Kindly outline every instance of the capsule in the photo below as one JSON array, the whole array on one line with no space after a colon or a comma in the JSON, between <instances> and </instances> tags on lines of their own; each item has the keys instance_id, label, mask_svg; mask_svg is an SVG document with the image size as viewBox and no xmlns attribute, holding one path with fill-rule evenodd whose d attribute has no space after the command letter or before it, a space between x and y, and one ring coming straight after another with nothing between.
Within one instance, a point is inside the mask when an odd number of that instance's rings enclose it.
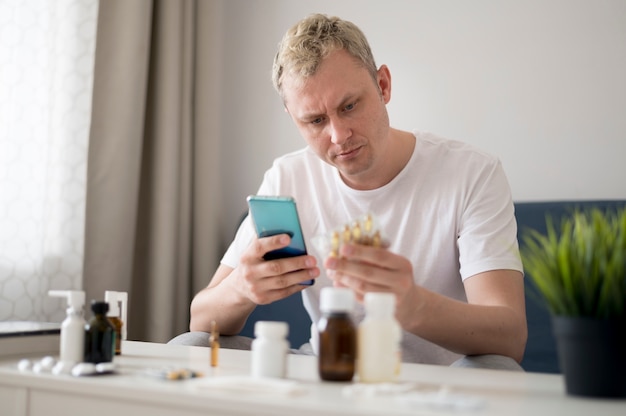
<instances>
[{"instance_id":1,"label":"capsule","mask_svg":"<svg viewBox=\"0 0 626 416\"><path fill-rule=\"evenodd\" d=\"M373 219L371 214L367 214L364 223L364 229L366 234L371 234L373 227Z\"/></svg>"},{"instance_id":2,"label":"capsule","mask_svg":"<svg viewBox=\"0 0 626 416\"><path fill-rule=\"evenodd\" d=\"M351 241L351 231L349 225L346 224L344 227L343 236L343 243L350 243Z\"/></svg>"},{"instance_id":3,"label":"capsule","mask_svg":"<svg viewBox=\"0 0 626 416\"><path fill-rule=\"evenodd\" d=\"M382 239L380 233L381 232L377 230L374 234L372 238L372 246L375 247L381 247L382 245Z\"/></svg>"},{"instance_id":4,"label":"capsule","mask_svg":"<svg viewBox=\"0 0 626 416\"><path fill-rule=\"evenodd\" d=\"M339 234L336 230L332 232L331 241L331 247L330 256L333 257L337 257L339 256L339 252L340 240Z\"/></svg>"},{"instance_id":5,"label":"capsule","mask_svg":"<svg viewBox=\"0 0 626 416\"><path fill-rule=\"evenodd\" d=\"M352 241L356 243L361 243L362 237L361 224L357 221L355 221L355 222L352 229Z\"/></svg>"}]
</instances>

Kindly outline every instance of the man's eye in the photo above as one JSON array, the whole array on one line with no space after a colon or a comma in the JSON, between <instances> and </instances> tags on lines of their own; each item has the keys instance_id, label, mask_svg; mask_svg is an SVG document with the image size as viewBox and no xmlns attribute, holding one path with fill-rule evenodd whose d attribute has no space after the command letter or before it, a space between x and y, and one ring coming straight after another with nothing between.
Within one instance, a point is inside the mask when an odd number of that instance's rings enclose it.
<instances>
[{"instance_id":1,"label":"man's eye","mask_svg":"<svg viewBox=\"0 0 626 416\"><path fill-rule=\"evenodd\" d=\"M318 117L318 118L311 120L311 124L321 124L323 120L321 117Z\"/></svg>"},{"instance_id":2,"label":"man's eye","mask_svg":"<svg viewBox=\"0 0 626 416\"><path fill-rule=\"evenodd\" d=\"M348 111L352 110L355 106L355 104L351 103L353 104L349 104L344 107L344 111Z\"/></svg>"}]
</instances>

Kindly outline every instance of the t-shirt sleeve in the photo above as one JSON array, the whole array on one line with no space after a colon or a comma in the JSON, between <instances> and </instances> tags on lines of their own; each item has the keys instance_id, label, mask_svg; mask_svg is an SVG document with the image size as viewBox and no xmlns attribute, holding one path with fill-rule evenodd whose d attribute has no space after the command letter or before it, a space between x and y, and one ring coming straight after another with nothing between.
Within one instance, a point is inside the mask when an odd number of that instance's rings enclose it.
<instances>
[{"instance_id":1,"label":"t-shirt sleeve","mask_svg":"<svg viewBox=\"0 0 626 416\"><path fill-rule=\"evenodd\" d=\"M501 269L509 269L524 272L520 257L517 236L517 227L509 183L500 162L496 160L493 164L488 165L480 172L468 197L462 213L457 243L459 251L460 271L463 280L478 273Z\"/></svg>"},{"instance_id":2,"label":"t-shirt sleeve","mask_svg":"<svg viewBox=\"0 0 626 416\"><path fill-rule=\"evenodd\" d=\"M234 238L226 252L222 258L221 263L234 269L239 265L240 257L245 249L252 241L254 237L254 228L250 217L247 215L241 223Z\"/></svg>"}]
</instances>

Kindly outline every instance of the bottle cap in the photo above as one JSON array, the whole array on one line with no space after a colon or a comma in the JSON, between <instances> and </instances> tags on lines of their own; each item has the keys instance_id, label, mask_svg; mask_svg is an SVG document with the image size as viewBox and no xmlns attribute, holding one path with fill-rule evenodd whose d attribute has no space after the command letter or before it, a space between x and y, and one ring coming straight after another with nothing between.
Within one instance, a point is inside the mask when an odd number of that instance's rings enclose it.
<instances>
[{"instance_id":1,"label":"bottle cap","mask_svg":"<svg viewBox=\"0 0 626 416\"><path fill-rule=\"evenodd\" d=\"M364 300L366 312L373 315L383 317L393 316L395 311L395 304L396 300L394 295L392 293L374 292L369 292L365 294Z\"/></svg>"},{"instance_id":2,"label":"bottle cap","mask_svg":"<svg viewBox=\"0 0 626 416\"><path fill-rule=\"evenodd\" d=\"M352 312L354 305L354 294L352 290L347 288L325 287L321 289L320 298L320 311L329 313L336 312Z\"/></svg>"},{"instance_id":3,"label":"bottle cap","mask_svg":"<svg viewBox=\"0 0 626 416\"><path fill-rule=\"evenodd\" d=\"M91 307L92 312L95 314L105 314L109 311L109 307L108 303L101 301L92 300Z\"/></svg>"},{"instance_id":4,"label":"bottle cap","mask_svg":"<svg viewBox=\"0 0 626 416\"><path fill-rule=\"evenodd\" d=\"M286 322L272 321L259 321L255 323L254 332L256 337L262 336L266 337L277 338L285 338L288 334L288 325Z\"/></svg>"}]
</instances>

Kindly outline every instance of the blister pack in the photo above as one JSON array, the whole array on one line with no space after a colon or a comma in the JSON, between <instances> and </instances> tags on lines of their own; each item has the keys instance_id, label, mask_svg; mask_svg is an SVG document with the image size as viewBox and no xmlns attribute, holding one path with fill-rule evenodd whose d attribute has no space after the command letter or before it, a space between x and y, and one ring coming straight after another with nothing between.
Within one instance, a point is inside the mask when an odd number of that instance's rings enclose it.
<instances>
[{"instance_id":1,"label":"blister pack","mask_svg":"<svg viewBox=\"0 0 626 416\"><path fill-rule=\"evenodd\" d=\"M384 247L388 245L381 230L380 230L378 221L374 215L370 213L366 213L357 218L331 230L331 231L325 234L315 236L312 241L318 253L322 256L338 257L343 244L358 244L376 247Z\"/></svg>"}]
</instances>

